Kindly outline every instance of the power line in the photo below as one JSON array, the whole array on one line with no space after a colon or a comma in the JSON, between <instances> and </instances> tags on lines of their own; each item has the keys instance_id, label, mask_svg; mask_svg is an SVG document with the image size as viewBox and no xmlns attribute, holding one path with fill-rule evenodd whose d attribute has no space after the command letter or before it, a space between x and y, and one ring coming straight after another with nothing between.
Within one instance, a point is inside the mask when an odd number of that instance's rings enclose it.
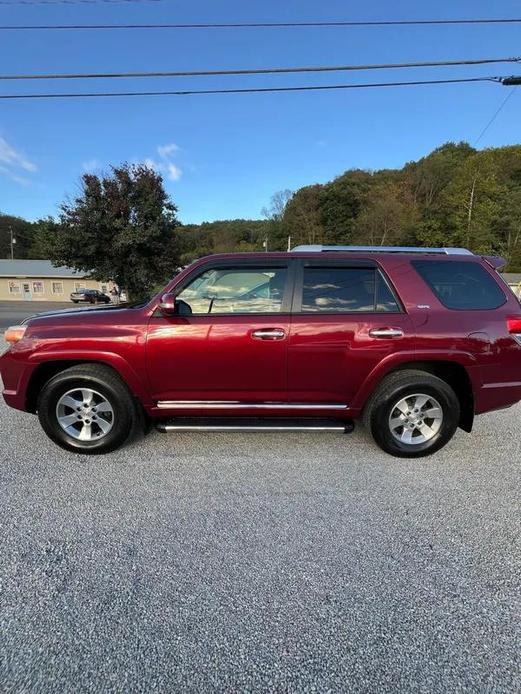
<instances>
[{"instance_id":1,"label":"power line","mask_svg":"<svg viewBox=\"0 0 521 694\"><path fill-rule=\"evenodd\" d=\"M0 94L0 100L43 99L84 98L115 97L166 96L210 95L223 94L269 93L288 92L323 91L410 86L457 84L466 83L493 82L502 85L502 77L488 77L462 78L447 79L375 83L324 85L316 85L281 87L247 88L217 89L193 90L163 91L104 92L70 93L44 93L22 94Z\"/></svg>"},{"instance_id":2,"label":"power line","mask_svg":"<svg viewBox=\"0 0 521 694\"><path fill-rule=\"evenodd\" d=\"M509 92L503 101L492 117L482 130L473 145L477 145L501 112L515 91L516 87L514 86Z\"/></svg>"},{"instance_id":3,"label":"power line","mask_svg":"<svg viewBox=\"0 0 521 694\"><path fill-rule=\"evenodd\" d=\"M73 73L0 75L0 81L32 80L67 79L116 78L184 77L206 76L245 75L336 72L431 67L474 65L501 63L514 63L521 62L521 57L468 60L442 61L433 61L410 63L373 64L330 66L279 67L275 68L245 69L188 71L155 71L115 73Z\"/></svg>"},{"instance_id":4,"label":"power line","mask_svg":"<svg viewBox=\"0 0 521 694\"><path fill-rule=\"evenodd\" d=\"M0 5L18 6L33 5L44 5L67 4L103 4L138 3L154 3L163 2L163 0L0 0ZM0 27L0 29L9 28L18 28L16 27Z\"/></svg>"},{"instance_id":5,"label":"power line","mask_svg":"<svg viewBox=\"0 0 521 694\"><path fill-rule=\"evenodd\" d=\"M352 21L320 21L298 22L244 22L222 23L165 23L143 24L80 24L58 25L12 25L0 26L0 30L88 30L169 29L230 29L253 28L284 28L375 27L448 25L483 25L516 24L521 23L521 18L478 18L474 19L448 19L410 20ZM61 3L65 4L107 2L160 2L163 0L21 0L17 2L10 0L0 0L0 5Z\"/></svg>"}]
</instances>

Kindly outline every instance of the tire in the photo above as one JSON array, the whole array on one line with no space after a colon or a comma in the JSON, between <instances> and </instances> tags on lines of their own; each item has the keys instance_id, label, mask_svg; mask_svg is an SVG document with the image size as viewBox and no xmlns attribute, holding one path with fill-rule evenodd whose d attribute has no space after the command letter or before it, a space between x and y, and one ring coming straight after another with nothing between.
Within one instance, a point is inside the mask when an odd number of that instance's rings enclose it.
<instances>
[{"instance_id":1,"label":"tire","mask_svg":"<svg viewBox=\"0 0 521 694\"><path fill-rule=\"evenodd\" d=\"M78 302L78 300L73 300L72 299L73 303L77 304Z\"/></svg>"},{"instance_id":2,"label":"tire","mask_svg":"<svg viewBox=\"0 0 521 694\"><path fill-rule=\"evenodd\" d=\"M85 364L69 368L52 377L43 387L38 399L37 408L40 424L49 438L59 446L69 451L85 454L104 454L115 450L144 432L144 413L141 406L133 397L126 385L110 367L99 364ZM92 392L90 399L82 396ZM87 408L82 401L89 403Z\"/></svg>"},{"instance_id":3,"label":"tire","mask_svg":"<svg viewBox=\"0 0 521 694\"><path fill-rule=\"evenodd\" d=\"M382 450L396 457L413 458L431 455L447 444L453 436L459 424L460 412L460 403L453 389L443 380L429 373L418 370L407 370L391 374L384 379L371 396L364 409L363 422L377 444ZM427 411L432 417L425 416ZM424 397L427 401L422 405Z\"/></svg>"}]
</instances>

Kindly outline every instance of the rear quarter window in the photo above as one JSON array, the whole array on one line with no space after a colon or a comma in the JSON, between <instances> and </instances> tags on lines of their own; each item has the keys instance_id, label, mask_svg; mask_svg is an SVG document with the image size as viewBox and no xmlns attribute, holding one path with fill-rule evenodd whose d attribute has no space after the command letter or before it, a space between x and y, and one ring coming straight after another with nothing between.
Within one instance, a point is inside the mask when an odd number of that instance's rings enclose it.
<instances>
[{"instance_id":1,"label":"rear quarter window","mask_svg":"<svg viewBox=\"0 0 521 694\"><path fill-rule=\"evenodd\" d=\"M498 308L506 302L506 297L501 288L491 275L478 262L444 261L425 261L412 261L412 265L445 307L456 310L489 310Z\"/></svg>"}]
</instances>

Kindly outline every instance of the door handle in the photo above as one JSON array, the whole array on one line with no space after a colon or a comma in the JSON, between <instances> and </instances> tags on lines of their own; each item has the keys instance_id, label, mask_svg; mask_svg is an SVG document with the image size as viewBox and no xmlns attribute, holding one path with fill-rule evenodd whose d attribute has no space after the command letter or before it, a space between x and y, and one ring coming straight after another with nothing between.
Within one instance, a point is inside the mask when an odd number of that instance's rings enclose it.
<instances>
[{"instance_id":1,"label":"door handle","mask_svg":"<svg viewBox=\"0 0 521 694\"><path fill-rule=\"evenodd\" d=\"M369 336L382 339L393 338L399 338L404 336L404 331L399 328L386 327L384 328L376 328L369 330Z\"/></svg>"},{"instance_id":2,"label":"door handle","mask_svg":"<svg viewBox=\"0 0 521 694\"><path fill-rule=\"evenodd\" d=\"M266 328L262 329L259 329L252 331L251 335L253 339L270 340L281 340L285 338L285 330L278 328Z\"/></svg>"}]
</instances>

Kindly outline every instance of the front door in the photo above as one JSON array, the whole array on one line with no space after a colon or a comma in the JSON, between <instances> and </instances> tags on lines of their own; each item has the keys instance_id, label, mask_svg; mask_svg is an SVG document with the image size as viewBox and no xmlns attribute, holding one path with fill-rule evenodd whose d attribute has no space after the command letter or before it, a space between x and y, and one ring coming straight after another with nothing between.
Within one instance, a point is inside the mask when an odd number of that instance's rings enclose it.
<instances>
[{"instance_id":1,"label":"front door","mask_svg":"<svg viewBox=\"0 0 521 694\"><path fill-rule=\"evenodd\" d=\"M29 301L32 300L31 286L29 282L23 282L22 285L23 300Z\"/></svg>"},{"instance_id":2,"label":"front door","mask_svg":"<svg viewBox=\"0 0 521 694\"><path fill-rule=\"evenodd\" d=\"M242 263L213 264L197 270L174 291L179 305L179 315L166 316L157 311L150 321L147 342L147 364L153 399L160 404L193 401L217 408L227 404L282 402L287 401L287 341L289 332L290 276L287 263Z\"/></svg>"},{"instance_id":3,"label":"front door","mask_svg":"<svg viewBox=\"0 0 521 694\"><path fill-rule=\"evenodd\" d=\"M349 405L364 381L381 360L395 351L398 345L402 350L413 349L414 336L411 322L380 270L373 261L354 261L344 264L332 261L303 261L297 276L296 298L288 347L288 385L290 402Z\"/></svg>"}]
</instances>

